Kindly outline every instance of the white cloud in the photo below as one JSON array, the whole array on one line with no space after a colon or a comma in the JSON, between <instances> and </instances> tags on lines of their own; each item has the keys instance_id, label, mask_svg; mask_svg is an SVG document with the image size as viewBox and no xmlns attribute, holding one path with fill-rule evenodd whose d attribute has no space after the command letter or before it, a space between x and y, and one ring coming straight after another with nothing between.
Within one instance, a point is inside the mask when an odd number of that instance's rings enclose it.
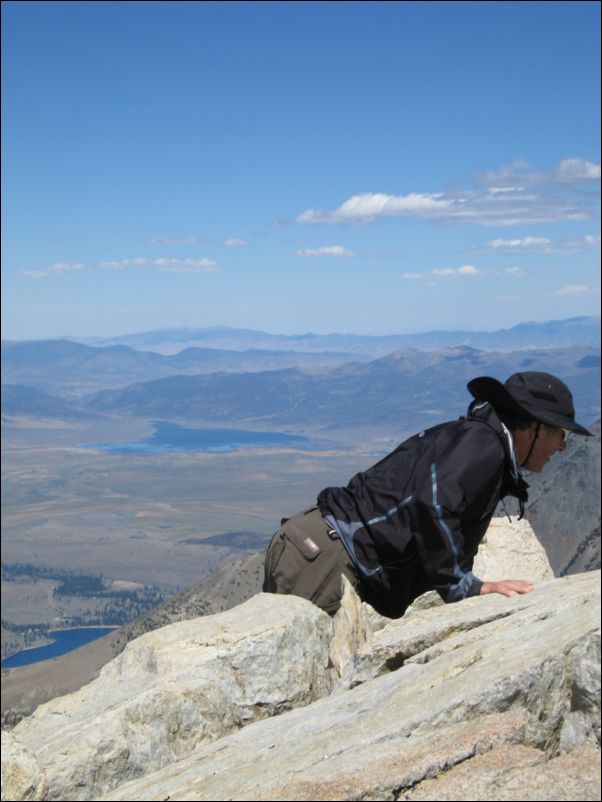
<instances>
[{"instance_id":1,"label":"white cloud","mask_svg":"<svg viewBox=\"0 0 602 802\"><path fill-rule=\"evenodd\" d=\"M483 271L478 270L474 265L464 265L458 268L453 268L435 269L431 271L432 275L444 277L452 276L457 277L483 275Z\"/></svg>"},{"instance_id":2,"label":"white cloud","mask_svg":"<svg viewBox=\"0 0 602 802\"><path fill-rule=\"evenodd\" d=\"M601 236L599 235L586 235L580 238L574 238L568 239L560 243L561 250L571 253L578 251L582 251L591 248L599 248L601 243Z\"/></svg>"},{"instance_id":3,"label":"white cloud","mask_svg":"<svg viewBox=\"0 0 602 802\"><path fill-rule=\"evenodd\" d=\"M323 210L308 209L297 218L297 222L310 223L356 222L373 222L377 217L394 216L416 216L435 217L451 211L451 205L450 201L443 200L441 194L427 194L411 193L405 196L396 196L379 193L366 193L352 196L333 212L329 214Z\"/></svg>"},{"instance_id":4,"label":"white cloud","mask_svg":"<svg viewBox=\"0 0 602 802\"><path fill-rule=\"evenodd\" d=\"M529 164L523 160L518 160L495 171L481 173L476 175L477 182L496 191L503 189L516 190L517 188L534 187L539 185L562 184L566 182L600 182L601 173L600 166L582 158L572 157L560 161L558 165L549 172L529 170Z\"/></svg>"},{"instance_id":5,"label":"white cloud","mask_svg":"<svg viewBox=\"0 0 602 802\"><path fill-rule=\"evenodd\" d=\"M516 250L518 249L533 250L547 249L552 245L552 241L546 238L530 236L521 239L513 239L509 240L499 239L495 239L487 245L494 250Z\"/></svg>"},{"instance_id":6,"label":"white cloud","mask_svg":"<svg viewBox=\"0 0 602 802\"><path fill-rule=\"evenodd\" d=\"M488 187L488 192L495 194L498 193L521 192L525 192L525 187L519 186L510 186L508 187Z\"/></svg>"},{"instance_id":7,"label":"white cloud","mask_svg":"<svg viewBox=\"0 0 602 802\"><path fill-rule=\"evenodd\" d=\"M159 237L146 240L146 244L157 245L198 245L204 242L202 238L195 236L181 238L173 237Z\"/></svg>"},{"instance_id":8,"label":"white cloud","mask_svg":"<svg viewBox=\"0 0 602 802\"><path fill-rule=\"evenodd\" d=\"M246 246L249 244L246 240L235 238L229 238L224 240L223 244L227 247L241 247Z\"/></svg>"},{"instance_id":9,"label":"white cloud","mask_svg":"<svg viewBox=\"0 0 602 802\"><path fill-rule=\"evenodd\" d=\"M24 276L36 278L45 277L51 275L60 275L66 272L83 270L87 267L85 264L77 263L57 263L46 268L38 270L22 270L21 272Z\"/></svg>"},{"instance_id":10,"label":"white cloud","mask_svg":"<svg viewBox=\"0 0 602 802\"><path fill-rule=\"evenodd\" d=\"M427 281L432 280L432 277L441 278L454 278L473 277L477 276L486 278L493 276L508 275L516 277L520 277L527 275L520 267L510 267L501 272L497 270L482 270L473 265L468 264L455 268L441 268L433 269L424 273L412 273L410 272L402 274L401 278L405 280L422 280Z\"/></svg>"},{"instance_id":11,"label":"white cloud","mask_svg":"<svg viewBox=\"0 0 602 802\"><path fill-rule=\"evenodd\" d=\"M131 266L144 266L147 262L147 260L143 258L139 257L132 259L124 259L120 261L110 261L98 263L96 267L100 269L106 269L119 270Z\"/></svg>"},{"instance_id":12,"label":"white cloud","mask_svg":"<svg viewBox=\"0 0 602 802\"><path fill-rule=\"evenodd\" d=\"M556 175L560 181L571 181L577 179L582 179L595 181L599 181L601 176L601 170L600 166L580 158L570 158L561 161L556 171Z\"/></svg>"},{"instance_id":13,"label":"white cloud","mask_svg":"<svg viewBox=\"0 0 602 802\"><path fill-rule=\"evenodd\" d=\"M354 253L340 245L335 245L331 246L326 246L318 248L310 248L296 251L295 256L315 258L325 256L350 257L354 256Z\"/></svg>"},{"instance_id":14,"label":"white cloud","mask_svg":"<svg viewBox=\"0 0 602 802\"><path fill-rule=\"evenodd\" d=\"M586 235L579 238L572 238L555 242L547 238L532 236L528 236L521 239L503 239L499 238L491 241L483 248L478 248L474 250L491 250L499 253L508 252L528 251L555 254L571 254L591 248L600 246L600 235Z\"/></svg>"},{"instance_id":15,"label":"white cloud","mask_svg":"<svg viewBox=\"0 0 602 802\"><path fill-rule=\"evenodd\" d=\"M569 221L597 217L598 200L596 194L587 190L600 180L600 167L583 159L566 159L550 172L529 171L525 161L517 161L496 171L475 175L475 188L441 193L429 193L413 192L402 195L369 192L353 195L332 211L310 208L298 215L296 222L315 224L352 223L371 223L386 217L412 217L448 223L474 223L484 225L519 225L558 221Z\"/></svg>"},{"instance_id":16,"label":"white cloud","mask_svg":"<svg viewBox=\"0 0 602 802\"><path fill-rule=\"evenodd\" d=\"M580 285L569 285L556 291L555 295L562 296L574 296L581 295L587 293L591 291L586 285L578 284Z\"/></svg>"},{"instance_id":17,"label":"white cloud","mask_svg":"<svg viewBox=\"0 0 602 802\"><path fill-rule=\"evenodd\" d=\"M153 269L163 272L198 274L218 272L222 269L218 262L205 258L194 259L159 258L153 261L140 257L100 262L92 265L60 263L38 270L22 270L21 274L27 277L39 278L62 274L69 271L94 269L107 270L120 270L130 267Z\"/></svg>"},{"instance_id":18,"label":"white cloud","mask_svg":"<svg viewBox=\"0 0 602 802\"><path fill-rule=\"evenodd\" d=\"M186 259L182 260L173 258L160 258L151 263L151 267L155 267L162 272L196 274L214 273L221 270L220 264L212 260L204 258L200 259Z\"/></svg>"},{"instance_id":19,"label":"white cloud","mask_svg":"<svg viewBox=\"0 0 602 802\"><path fill-rule=\"evenodd\" d=\"M528 163L522 159L517 159L509 165L504 165L496 170L483 173L478 173L476 176L478 182L483 185L490 186L496 191L502 191L507 188L515 190L516 176L529 167Z\"/></svg>"}]
</instances>

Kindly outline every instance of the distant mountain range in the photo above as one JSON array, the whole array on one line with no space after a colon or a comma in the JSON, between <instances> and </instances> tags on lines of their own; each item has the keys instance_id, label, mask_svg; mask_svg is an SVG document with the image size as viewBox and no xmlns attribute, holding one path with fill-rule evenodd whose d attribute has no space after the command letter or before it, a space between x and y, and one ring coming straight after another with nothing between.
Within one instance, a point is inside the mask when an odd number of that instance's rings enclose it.
<instances>
[{"instance_id":1,"label":"distant mountain range","mask_svg":"<svg viewBox=\"0 0 602 802\"><path fill-rule=\"evenodd\" d=\"M582 347L493 353L462 347L432 352L404 350L365 364L352 363L339 367L308 372L290 369L252 373L215 373L208 375L176 375L100 391L77 401L21 385L3 385L2 404L3 415L69 418L91 415L126 415L259 429L279 427L300 432L309 428L335 431L368 426L408 432L462 413L470 400L465 384L477 375L492 375L502 379L516 371L533 370L553 372L567 382L573 391L579 418L588 423L600 417L600 354L598 350ZM61 369L57 366L54 376L59 377Z\"/></svg>"},{"instance_id":2,"label":"distant mountain range","mask_svg":"<svg viewBox=\"0 0 602 802\"><path fill-rule=\"evenodd\" d=\"M131 385L121 389L101 391L81 407L90 412L198 421L227 422L261 428L276 426L290 428L320 427L331 430L377 425L396 431L411 431L463 413L469 400L465 383L478 375L491 375L502 378L522 369L553 372L567 382L573 391L580 416L587 422L600 417L600 351L582 347L497 353L483 352L466 346L433 352L403 350L366 364L353 364L309 374L295 369L248 374L215 374L208 376L177 376Z\"/></svg>"},{"instance_id":3,"label":"distant mountain range","mask_svg":"<svg viewBox=\"0 0 602 802\"><path fill-rule=\"evenodd\" d=\"M374 336L339 333L322 335L310 333L295 335L272 334L261 331L223 327L166 329L108 338L89 338L78 341L93 346L125 345L137 349L173 354L192 346L241 351L252 349L305 352L341 352L353 357L382 356L399 349L414 348L429 350L466 345L483 350L514 350L528 348L566 347L572 345L600 346L600 316L581 316L558 321L522 323L511 328L490 332L451 331L441 330L412 334Z\"/></svg>"},{"instance_id":4,"label":"distant mountain range","mask_svg":"<svg viewBox=\"0 0 602 802\"><path fill-rule=\"evenodd\" d=\"M118 387L137 381L146 381L174 375L197 375L221 372L235 372L239 373L294 368L311 369L342 364L359 359L369 361L371 356L336 352L271 351L254 349L244 351L207 348L187 348L174 355L168 356L150 351L142 351L123 345L95 347L67 340L2 342L2 383L7 384L23 384L37 389L74 397L108 387Z\"/></svg>"},{"instance_id":5,"label":"distant mountain range","mask_svg":"<svg viewBox=\"0 0 602 802\"><path fill-rule=\"evenodd\" d=\"M420 335L374 338L351 335L302 335L294 337L227 328L154 332L129 337L135 344L174 343L184 334L229 345L232 350L193 347L171 355L138 350L130 345L93 346L66 340L4 342L2 348L3 415L66 418L88 415L123 415L260 429L279 427L300 432L309 428L338 431L351 428L381 427L390 431L409 432L462 413L469 401L465 383L477 375L491 375L503 379L515 371L534 370L556 373L573 389L579 418L589 423L600 417L600 317L580 318L544 323L529 323L493 333L433 332ZM448 344L463 337L479 341L481 347ZM273 350L235 348L269 341ZM421 342L422 348L390 348L394 343ZM389 348L385 356L370 357L368 353ZM485 344L498 342L496 350L485 350ZM519 341L520 348L509 347Z\"/></svg>"},{"instance_id":6,"label":"distant mountain range","mask_svg":"<svg viewBox=\"0 0 602 802\"><path fill-rule=\"evenodd\" d=\"M94 415L80 410L74 405L68 401L30 387L19 385L2 385L1 392L1 406L3 419L7 417L24 416L36 418L64 419L73 420L81 419L82 420L90 418Z\"/></svg>"}]
</instances>

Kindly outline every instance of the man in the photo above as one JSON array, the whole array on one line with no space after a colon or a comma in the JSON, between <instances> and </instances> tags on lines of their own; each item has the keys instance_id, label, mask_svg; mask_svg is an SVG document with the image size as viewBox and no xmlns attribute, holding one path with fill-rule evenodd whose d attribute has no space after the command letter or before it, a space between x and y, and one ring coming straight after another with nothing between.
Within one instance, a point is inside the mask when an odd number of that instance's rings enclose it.
<instances>
[{"instance_id":1,"label":"man","mask_svg":"<svg viewBox=\"0 0 602 802\"><path fill-rule=\"evenodd\" d=\"M266 551L264 591L300 595L334 615L341 601L341 573L347 576L361 597L386 617L399 618L417 597L428 590L436 589L446 603L493 592L508 596L532 591L532 585L524 580L484 581L472 574L473 560L499 500L508 495L518 497L522 518L528 485L521 476L520 468L539 473L555 452L564 450L570 432L590 436L588 430L576 422L572 396L566 384L548 373L525 372L512 375L504 384L491 377L474 378L467 386L474 399L465 417L424 430L404 442L374 466L352 478L347 487L328 487L318 495L317 505L283 522Z\"/></svg>"}]
</instances>

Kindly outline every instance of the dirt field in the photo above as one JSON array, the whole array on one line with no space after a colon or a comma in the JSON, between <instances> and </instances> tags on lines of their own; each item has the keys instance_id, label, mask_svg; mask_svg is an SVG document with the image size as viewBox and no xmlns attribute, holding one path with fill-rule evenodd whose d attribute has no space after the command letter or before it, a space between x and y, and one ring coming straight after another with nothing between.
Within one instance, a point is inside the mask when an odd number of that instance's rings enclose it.
<instances>
[{"instance_id":1,"label":"dirt field","mask_svg":"<svg viewBox=\"0 0 602 802\"><path fill-rule=\"evenodd\" d=\"M244 551L215 543L204 545L202 539L230 532L255 532L268 538L283 517L311 505L322 487L345 482L357 471L375 460L361 448L328 452L260 449L227 453L182 452L145 455L107 453L81 447L82 443L137 439L152 430L150 423L115 421L112 429L106 421L96 426L59 424L3 425L3 466L2 563L21 563L103 577L117 583L154 584L169 594L198 582L200 578L223 563L244 556ZM13 623L51 621L63 614L77 614L79 603L61 599L60 610L52 596L52 581L25 583L2 582L3 617Z\"/></svg>"}]
</instances>

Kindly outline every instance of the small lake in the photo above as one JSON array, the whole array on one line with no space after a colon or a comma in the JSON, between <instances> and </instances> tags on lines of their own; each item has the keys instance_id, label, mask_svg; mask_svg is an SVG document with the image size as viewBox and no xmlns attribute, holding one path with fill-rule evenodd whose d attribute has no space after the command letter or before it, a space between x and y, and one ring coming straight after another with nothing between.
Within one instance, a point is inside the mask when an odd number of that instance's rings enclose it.
<instances>
[{"instance_id":1,"label":"small lake","mask_svg":"<svg viewBox=\"0 0 602 802\"><path fill-rule=\"evenodd\" d=\"M304 436L279 432L261 432L233 429L198 429L185 427L173 422L156 420L151 422L156 429L151 436L143 440L120 443L107 443L85 444L84 447L119 453L152 454L174 451L199 451L215 453L228 453L247 448L289 448L312 451L323 450L341 446L328 441L313 439Z\"/></svg>"},{"instance_id":2,"label":"small lake","mask_svg":"<svg viewBox=\"0 0 602 802\"><path fill-rule=\"evenodd\" d=\"M112 631L116 627L91 627L60 630L49 632L48 637L54 639L51 643L38 647L22 650L2 660L0 668L10 668L28 665L63 655Z\"/></svg>"}]
</instances>

